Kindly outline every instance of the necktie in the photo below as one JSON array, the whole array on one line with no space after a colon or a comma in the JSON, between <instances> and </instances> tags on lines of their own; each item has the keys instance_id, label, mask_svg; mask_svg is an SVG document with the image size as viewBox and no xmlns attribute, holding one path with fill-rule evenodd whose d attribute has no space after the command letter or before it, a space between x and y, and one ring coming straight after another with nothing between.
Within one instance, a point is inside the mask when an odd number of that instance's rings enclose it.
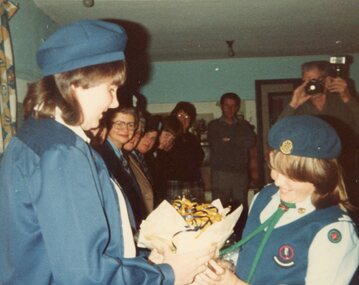
<instances>
[{"instance_id":1,"label":"necktie","mask_svg":"<svg viewBox=\"0 0 359 285\"><path fill-rule=\"evenodd\" d=\"M279 205L277 210L264 222L252 232L244 238L233 245L227 248L220 251L220 257L221 257L231 252L239 249L242 245L246 243L259 233L267 228L266 232L258 248L251 267L247 280L248 283L251 283L253 277L257 266L265 246L275 226L279 220L283 215L286 212L291 208L295 208L296 207L294 203L289 203L282 201Z\"/></svg>"}]
</instances>

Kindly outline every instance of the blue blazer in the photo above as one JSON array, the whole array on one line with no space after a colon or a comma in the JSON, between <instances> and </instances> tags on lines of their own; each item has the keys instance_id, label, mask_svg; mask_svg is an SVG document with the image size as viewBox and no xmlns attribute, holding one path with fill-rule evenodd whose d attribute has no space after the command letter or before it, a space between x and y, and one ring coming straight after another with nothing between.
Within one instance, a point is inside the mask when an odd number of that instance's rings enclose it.
<instances>
[{"instance_id":1,"label":"blue blazer","mask_svg":"<svg viewBox=\"0 0 359 285\"><path fill-rule=\"evenodd\" d=\"M129 284L174 284L174 273L168 264L152 265L141 257L127 259L123 257L124 247L118 201L116 193L103 160L79 137L68 128L50 119L27 119L22 128L12 140L5 151L0 170L0 285L17 285L30 284L35 285L54 284L58 285Z\"/></svg>"}]
</instances>

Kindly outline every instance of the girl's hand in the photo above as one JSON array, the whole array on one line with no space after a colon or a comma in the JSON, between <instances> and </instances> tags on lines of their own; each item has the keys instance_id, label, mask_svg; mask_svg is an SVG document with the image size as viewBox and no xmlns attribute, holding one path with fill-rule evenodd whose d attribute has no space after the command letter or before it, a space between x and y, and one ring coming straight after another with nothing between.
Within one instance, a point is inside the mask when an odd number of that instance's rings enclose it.
<instances>
[{"instance_id":1,"label":"girl's hand","mask_svg":"<svg viewBox=\"0 0 359 285\"><path fill-rule=\"evenodd\" d=\"M197 275L193 284L194 285L248 285L250 284L244 282L237 277L234 272L229 269L221 267L219 263L223 262L221 261L217 262L213 260L210 260L206 269L204 272Z\"/></svg>"}]
</instances>

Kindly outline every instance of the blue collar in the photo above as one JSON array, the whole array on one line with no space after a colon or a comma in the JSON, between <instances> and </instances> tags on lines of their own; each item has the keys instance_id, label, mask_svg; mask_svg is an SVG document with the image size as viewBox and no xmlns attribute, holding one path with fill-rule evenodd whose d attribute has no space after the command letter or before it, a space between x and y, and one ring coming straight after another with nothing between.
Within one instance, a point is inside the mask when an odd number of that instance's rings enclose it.
<instances>
[{"instance_id":1,"label":"blue collar","mask_svg":"<svg viewBox=\"0 0 359 285\"><path fill-rule=\"evenodd\" d=\"M122 153L121 149L117 148L111 141L108 137L106 140L109 143L113 149L115 153L118 158L122 158L123 157L123 153Z\"/></svg>"}]
</instances>

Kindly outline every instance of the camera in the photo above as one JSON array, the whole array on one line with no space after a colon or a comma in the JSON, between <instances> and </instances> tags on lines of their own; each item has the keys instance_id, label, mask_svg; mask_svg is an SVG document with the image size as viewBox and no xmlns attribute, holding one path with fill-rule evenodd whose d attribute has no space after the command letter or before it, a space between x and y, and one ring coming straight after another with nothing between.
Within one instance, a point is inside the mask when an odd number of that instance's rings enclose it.
<instances>
[{"instance_id":1,"label":"camera","mask_svg":"<svg viewBox=\"0 0 359 285\"><path fill-rule=\"evenodd\" d=\"M310 95L314 95L320 93L322 93L324 90L324 85L322 80L314 79L312 79L306 84L305 89L306 94Z\"/></svg>"},{"instance_id":2,"label":"camera","mask_svg":"<svg viewBox=\"0 0 359 285\"><path fill-rule=\"evenodd\" d=\"M325 68L327 72L327 76L328 75L332 77L340 77L345 79L349 78L349 65L352 61L352 57L347 55L345 56L331 56L329 59L329 65ZM318 94L324 92L324 82L323 78L318 78L320 79L313 79L308 82L305 87L305 92L309 95L313 95Z\"/></svg>"},{"instance_id":3,"label":"camera","mask_svg":"<svg viewBox=\"0 0 359 285\"><path fill-rule=\"evenodd\" d=\"M339 77L346 78L348 77L349 69L350 57L348 56L331 56L329 60L329 61L331 65L331 75L335 77Z\"/></svg>"}]
</instances>

